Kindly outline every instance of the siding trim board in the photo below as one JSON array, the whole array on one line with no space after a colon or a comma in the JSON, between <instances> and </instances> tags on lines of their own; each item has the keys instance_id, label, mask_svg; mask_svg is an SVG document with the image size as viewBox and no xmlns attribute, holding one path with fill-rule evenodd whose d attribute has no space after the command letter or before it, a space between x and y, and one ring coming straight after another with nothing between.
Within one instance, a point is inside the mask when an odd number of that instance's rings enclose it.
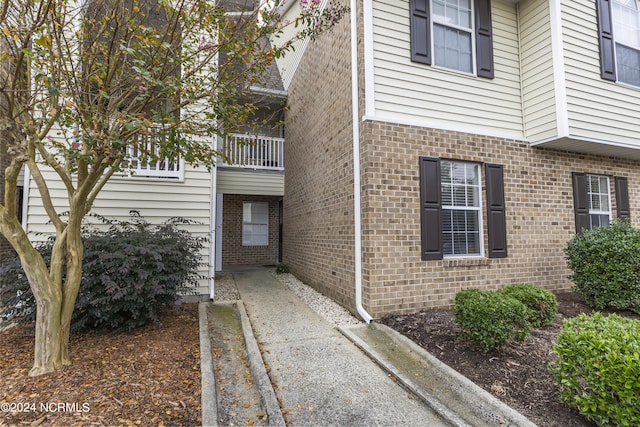
<instances>
[{"instance_id":1,"label":"siding trim board","mask_svg":"<svg viewBox=\"0 0 640 427\"><path fill-rule=\"evenodd\" d=\"M551 35L552 54L556 110L556 128L558 137L564 137L569 135L569 118L567 94L565 60L563 44L563 26L561 8L561 0L550 0L549 5L549 11Z\"/></svg>"}]
</instances>

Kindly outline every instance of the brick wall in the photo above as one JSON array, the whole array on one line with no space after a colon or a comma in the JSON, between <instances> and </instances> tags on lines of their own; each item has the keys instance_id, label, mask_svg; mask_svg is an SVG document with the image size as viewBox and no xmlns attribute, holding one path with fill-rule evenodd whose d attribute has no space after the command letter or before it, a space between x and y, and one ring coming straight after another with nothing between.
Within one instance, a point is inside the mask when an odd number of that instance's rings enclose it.
<instances>
[{"instance_id":1,"label":"brick wall","mask_svg":"<svg viewBox=\"0 0 640 427\"><path fill-rule=\"evenodd\" d=\"M551 290L567 290L571 285L563 250L575 233L571 172L585 172L610 176L610 191L614 217L616 205L613 176L628 176L632 220L634 225L640 225L640 162L534 148L523 142L448 131L378 122L368 122L363 125L363 236L364 304L373 315L413 312L423 308L450 306L456 292L467 287L494 289L516 282L526 282L540 285ZM508 257L503 259L448 259L422 262L420 251L419 160L420 155L483 163L498 163L504 165ZM484 243L487 248L485 192L483 175L483 191Z\"/></svg>"},{"instance_id":2,"label":"brick wall","mask_svg":"<svg viewBox=\"0 0 640 427\"><path fill-rule=\"evenodd\" d=\"M279 241L279 203L280 197L233 195L225 194L223 201L222 260L223 268L233 266L275 265L278 261ZM269 202L269 246L242 246L243 205L244 201L249 202Z\"/></svg>"},{"instance_id":3,"label":"brick wall","mask_svg":"<svg viewBox=\"0 0 640 427\"><path fill-rule=\"evenodd\" d=\"M326 33L310 43L289 89L289 103L291 107L287 114L285 154L286 158L284 212L284 261L298 278L353 310L354 288L353 168L351 114L350 45L349 18L347 15L330 33Z\"/></svg>"},{"instance_id":4,"label":"brick wall","mask_svg":"<svg viewBox=\"0 0 640 427\"><path fill-rule=\"evenodd\" d=\"M571 285L563 250L575 233L571 172L581 172L628 177L632 222L640 227L640 162L536 148L521 141L381 122L360 122L361 139L363 256L363 304L374 317L392 313L407 313L434 307L450 307L457 291L469 287L494 289L516 282L529 282L553 290L568 290ZM310 44L289 89L284 210L284 260L296 276L354 311L354 238L350 60L348 20L343 20L334 30ZM418 159L421 155L481 163L504 164L508 258L447 259L434 261L421 261ZM486 197L483 178L484 245L487 249L486 218ZM613 215L616 208L614 181L610 179ZM360 91L364 88L361 71Z\"/></svg>"}]
</instances>

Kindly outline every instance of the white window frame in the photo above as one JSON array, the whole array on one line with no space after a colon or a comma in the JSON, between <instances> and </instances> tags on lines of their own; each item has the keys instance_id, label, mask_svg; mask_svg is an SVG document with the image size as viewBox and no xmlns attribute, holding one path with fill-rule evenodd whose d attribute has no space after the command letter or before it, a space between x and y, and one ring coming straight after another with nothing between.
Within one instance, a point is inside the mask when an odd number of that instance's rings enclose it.
<instances>
[{"instance_id":1,"label":"white window frame","mask_svg":"<svg viewBox=\"0 0 640 427\"><path fill-rule=\"evenodd\" d=\"M471 75L476 75L476 57L475 28L475 18L474 1L470 0L470 27L468 28L459 25L446 22L446 18L442 17L434 12L434 0L430 0L430 13L431 17L430 22L430 29L431 35L430 39L431 45L431 51L433 55L432 65L435 67ZM448 67L443 65L437 64L437 59L435 41L435 35L434 26L437 24L449 28L469 32L471 35L470 44L471 42L471 70L469 71ZM442 0L445 2L448 0Z\"/></svg>"},{"instance_id":2,"label":"white window frame","mask_svg":"<svg viewBox=\"0 0 640 427\"><path fill-rule=\"evenodd\" d=\"M483 207L482 200L483 196L482 191L482 177L480 164L475 163L451 160L441 160L441 165L446 163L457 164L468 166L469 165L473 166L475 175L477 176L477 184L453 184L443 182L441 177L440 191L443 195L443 187L451 185L465 187L474 187L477 191L478 206L462 206L446 205L443 198L441 204L443 216L443 229L442 233L443 243L445 233L444 229L445 211L475 211L477 215L478 233L478 253L452 254L448 254L443 247L443 257L448 258L473 258L484 257L484 228L482 211ZM468 193L465 190L465 195Z\"/></svg>"},{"instance_id":3,"label":"white window frame","mask_svg":"<svg viewBox=\"0 0 640 427\"><path fill-rule=\"evenodd\" d=\"M242 246L269 246L269 202L262 202L246 201L243 202L242 225ZM254 234L252 228L255 226L262 226L266 230L264 234Z\"/></svg>"},{"instance_id":4,"label":"white window frame","mask_svg":"<svg viewBox=\"0 0 640 427\"><path fill-rule=\"evenodd\" d=\"M589 207L589 228L593 229L599 226L593 227L592 215L607 215L609 219L608 222L610 224L612 220L612 210L611 201L610 182L609 177L605 175L588 174L586 175L587 185L587 196ZM597 209L593 208L592 197L594 195L599 197L606 196L608 210ZM591 183L593 179L598 179L598 192L592 192ZM605 182L605 189L601 188L601 185L603 178ZM606 193L602 191L606 189Z\"/></svg>"},{"instance_id":5,"label":"white window frame","mask_svg":"<svg viewBox=\"0 0 640 427\"><path fill-rule=\"evenodd\" d=\"M633 10L628 6L622 2L616 0L612 0L611 8L614 44L614 50L616 69L616 78L618 82L636 87L640 87L640 84L633 83L628 81L620 80L620 63L618 57L618 45L636 51L640 57L640 34L636 46L623 42L623 37L620 36L628 33L627 28L633 24L631 23L622 23L615 18L617 18L616 9L618 7L626 8L636 13L636 21L635 25L639 32L640 30L640 7L639 0L632 0L635 4L635 10ZM640 82L640 74L637 78L638 82Z\"/></svg>"}]
</instances>

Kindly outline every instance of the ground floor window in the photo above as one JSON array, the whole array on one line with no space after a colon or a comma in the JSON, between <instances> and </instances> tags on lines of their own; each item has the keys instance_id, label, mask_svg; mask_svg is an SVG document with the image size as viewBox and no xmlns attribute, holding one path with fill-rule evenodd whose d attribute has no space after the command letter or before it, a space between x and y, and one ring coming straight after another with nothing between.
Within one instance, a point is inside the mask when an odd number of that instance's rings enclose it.
<instances>
[{"instance_id":1,"label":"ground floor window","mask_svg":"<svg viewBox=\"0 0 640 427\"><path fill-rule=\"evenodd\" d=\"M613 215L610 177L605 175L590 174L578 172L572 174L576 232L580 233L583 231L609 225L612 221ZM626 177L614 176L616 215L619 219L630 220L630 209L628 185L628 181Z\"/></svg>"},{"instance_id":2,"label":"ground floor window","mask_svg":"<svg viewBox=\"0 0 640 427\"><path fill-rule=\"evenodd\" d=\"M485 248L484 237L486 232L488 258L503 258L507 256L507 239L504 190L503 166L498 164L484 164L484 179L482 175L481 164L431 157L420 157L421 251L422 260L440 260L446 257L476 257L485 256ZM486 206L486 231L483 225L483 205ZM486 184L486 199L483 195L482 181Z\"/></svg>"},{"instance_id":3,"label":"ground floor window","mask_svg":"<svg viewBox=\"0 0 640 427\"><path fill-rule=\"evenodd\" d=\"M269 234L268 228L269 220L269 206L268 202L243 202L242 246L267 246Z\"/></svg>"},{"instance_id":4,"label":"ground floor window","mask_svg":"<svg viewBox=\"0 0 640 427\"><path fill-rule=\"evenodd\" d=\"M609 177L598 175L587 175L587 189L589 204L589 224L591 229L609 225L611 222L611 209L609 183Z\"/></svg>"},{"instance_id":5,"label":"ground floor window","mask_svg":"<svg viewBox=\"0 0 640 427\"><path fill-rule=\"evenodd\" d=\"M482 230L481 221L482 220L480 198L480 166L476 164L445 160L441 160L441 167L442 226L444 256L481 255Z\"/></svg>"}]
</instances>

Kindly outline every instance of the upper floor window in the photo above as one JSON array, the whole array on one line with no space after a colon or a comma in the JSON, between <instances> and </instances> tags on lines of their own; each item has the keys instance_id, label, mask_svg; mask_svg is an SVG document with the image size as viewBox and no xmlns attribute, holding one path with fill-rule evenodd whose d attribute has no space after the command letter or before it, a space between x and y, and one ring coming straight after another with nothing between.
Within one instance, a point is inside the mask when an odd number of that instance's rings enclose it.
<instances>
[{"instance_id":1,"label":"upper floor window","mask_svg":"<svg viewBox=\"0 0 640 427\"><path fill-rule=\"evenodd\" d=\"M410 0L411 61L417 62L429 65L433 65L474 74L474 56L475 58L475 72L479 77L494 78L491 13L490 0L421 0Z\"/></svg>"},{"instance_id":2,"label":"upper floor window","mask_svg":"<svg viewBox=\"0 0 640 427\"><path fill-rule=\"evenodd\" d=\"M597 0L600 56L601 75L603 79L621 82L640 87L640 8L637 0Z\"/></svg>"},{"instance_id":3,"label":"upper floor window","mask_svg":"<svg viewBox=\"0 0 640 427\"><path fill-rule=\"evenodd\" d=\"M471 0L432 0L433 18L434 61L435 65L470 73L473 72L473 57L472 42L473 38L472 25L472 9Z\"/></svg>"},{"instance_id":4,"label":"upper floor window","mask_svg":"<svg viewBox=\"0 0 640 427\"><path fill-rule=\"evenodd\" d=\"M615 45L615 49L618 81L638 86L640 86L640 13L637 0L613 0L612 6L612 10Z\"/></svg>"}]
</instances>

